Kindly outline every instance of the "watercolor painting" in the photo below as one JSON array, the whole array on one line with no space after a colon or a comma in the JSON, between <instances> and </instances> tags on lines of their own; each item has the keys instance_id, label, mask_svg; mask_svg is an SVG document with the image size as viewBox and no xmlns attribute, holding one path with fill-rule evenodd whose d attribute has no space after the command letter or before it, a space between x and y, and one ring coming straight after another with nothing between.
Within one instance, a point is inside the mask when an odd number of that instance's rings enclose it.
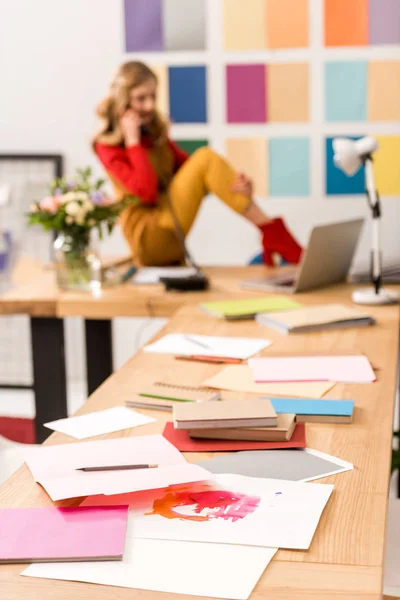
<instances>
[{"instance_id":1,"label":"watercolor painting","mask_svg":"<svg viewBox=\"0 0 400 600\"><path fill-rule=\"evenodd\" d=\"M203 522L217 519L232 520L233 523L246 517L254 512L258 507L260 503L260 497L243 494L219 489L215 489L209 485L204 485L204 490L196 491L191 487L177 491L167 490L163 497L155 500L153 504L153 510L145 515L157 515L169 519L179 519L191 521Z\"/></svg>"}]
</instances>

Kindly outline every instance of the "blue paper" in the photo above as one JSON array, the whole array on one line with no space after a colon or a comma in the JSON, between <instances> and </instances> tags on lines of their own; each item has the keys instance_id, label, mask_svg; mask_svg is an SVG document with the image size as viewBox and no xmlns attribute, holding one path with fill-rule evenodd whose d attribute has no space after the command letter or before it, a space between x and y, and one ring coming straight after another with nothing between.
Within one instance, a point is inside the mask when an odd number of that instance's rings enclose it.
<instances>
[{"instance_id":1,"label":"blue paper","mask_svg":"<svg viewBox=\"0 0 400 600\"><path fill-rule=\"evenodd\" d=\"M332 144L333 138L331 137L326 139L326 193L329 195L340 195L363 194L365 193L365 183L364 166L361 167L354 176L350 177L343 173L339 168L335 166L333 161L334 153ZM358 139L363 136L351 137L351 139Z\"/></svg>"},{"instance_id":2,"label":"blue paper","mask_svg":"<svg viewBox=\"0 0 400 600\"><path fill-rule=\"evenodd\" d=\"M272 196L308 196L310 191L309 139L299 137L297 138L274 138L269 140L269 194Z\"/></svg>"},{"instance_id":3,"label":"blue paper","mask_svg":"<svg viewBox=\"0 0 400 600\"><path fill-rule=\"evenodd\" d=\"M367 120L367 61L339 61L337 62L328 62L325 66L325 105L326 121L331 122L342 122L349 121L358 122Z\"/></svg>"},{"instance_id":4,"label":"blue paper","mask_svg":"<svg viewBox=\"0 0 400 600\"><path fill-rule=\"evenodd\" d=\"M334 416L350 416L353 414L354 406L354 401L350 400L317 400L309 399L287 398L270 398L273 407L277 414L319 415Z\"/></svg>"},{"instance_id":5,"label":"blue paper","mask_svg":"<svg viewBox=\"0 0 400 600\"><path fill-rule=\"evenodd\" d=\"M206 68L203 66L190 66L188 67L169 67L169 74L170 117L173 123L207 123L206 76Z\"/></svg>"}]
</instances>

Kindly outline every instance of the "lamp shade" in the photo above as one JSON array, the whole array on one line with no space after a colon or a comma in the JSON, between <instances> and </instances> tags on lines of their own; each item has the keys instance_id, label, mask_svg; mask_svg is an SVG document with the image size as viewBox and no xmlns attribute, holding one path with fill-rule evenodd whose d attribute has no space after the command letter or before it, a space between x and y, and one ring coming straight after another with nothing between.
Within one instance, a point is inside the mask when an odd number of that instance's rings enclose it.
<instances>
[{"instance_id":1,"label":"lamp shade","mask_svg":"<svg viewBox=\"0 0 400 600\"><path fill-rule=\"evenodd\" d=\"M334 164L348 176L353 176L364 162L364 158L372 154L378 147L378 143L374 138L368 137L364 137L358 140L354 140L347 138L335 138L333 141L334 159Z\"/></svg>"}]
</instances>

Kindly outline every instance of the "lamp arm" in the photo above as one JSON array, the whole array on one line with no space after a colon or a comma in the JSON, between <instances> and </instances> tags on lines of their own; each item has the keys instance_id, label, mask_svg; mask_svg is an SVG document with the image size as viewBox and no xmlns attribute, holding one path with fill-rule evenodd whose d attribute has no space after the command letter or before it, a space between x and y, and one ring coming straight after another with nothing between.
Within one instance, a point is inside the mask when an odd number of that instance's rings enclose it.
<instances>
[{"instance_id":1,"label":"lamp arm","mask_svg":"<svg viewBox=\"0 0 400 600\"><path fill-rule=\"evenodd\" d=\"M375 289L375 293L378 294L381 287L381 261L380 238L380 228L381 206L378 192L375 187L372 164L372 159L370 155L364 158L365 172L365 182L367 198L372 214L372 238L371 261L371 278Z\"/></svg>"}]
</instances>

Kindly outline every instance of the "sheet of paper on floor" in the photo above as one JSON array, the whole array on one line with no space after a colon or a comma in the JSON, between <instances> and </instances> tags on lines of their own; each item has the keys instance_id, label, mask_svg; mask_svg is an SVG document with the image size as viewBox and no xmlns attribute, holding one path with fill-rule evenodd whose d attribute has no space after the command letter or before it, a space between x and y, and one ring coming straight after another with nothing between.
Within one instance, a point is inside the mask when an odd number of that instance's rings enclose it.
<instances>
[{"instance_id":1,"label":"sheet of paper on floor","mask_svg":"<svg viewBox=\"0 0 400 600\"><path fill-rule=\"evenodd\" d=\"M25 452L25 460L35 480L41 484L54 501L97 494L112 494L149 489L163 488L168 485L198 481L203 481L210 478L210 474L199 466L188 464L180 452L161 435L142 436L84 442L52 446L31 448ZM87 467L132 464L132 457L135 464L159 464L158 468L144 469L128 471L83 472L76 469Z\"/></svg>"},{"instance_id":2,"label":"sheet of paper on floor","mask_svg":"<svg viewBox=\"0 0 400 600\"><path fill-rule=\"evenodd\" d=\"M125 407L114 407L109 409L74 417L65 418L43 424L44 426L55 431L69 435L77 439L83 439L114 432L139 426L154 422L156 419L142 414Z\"/></svg>"}]
</instances>

